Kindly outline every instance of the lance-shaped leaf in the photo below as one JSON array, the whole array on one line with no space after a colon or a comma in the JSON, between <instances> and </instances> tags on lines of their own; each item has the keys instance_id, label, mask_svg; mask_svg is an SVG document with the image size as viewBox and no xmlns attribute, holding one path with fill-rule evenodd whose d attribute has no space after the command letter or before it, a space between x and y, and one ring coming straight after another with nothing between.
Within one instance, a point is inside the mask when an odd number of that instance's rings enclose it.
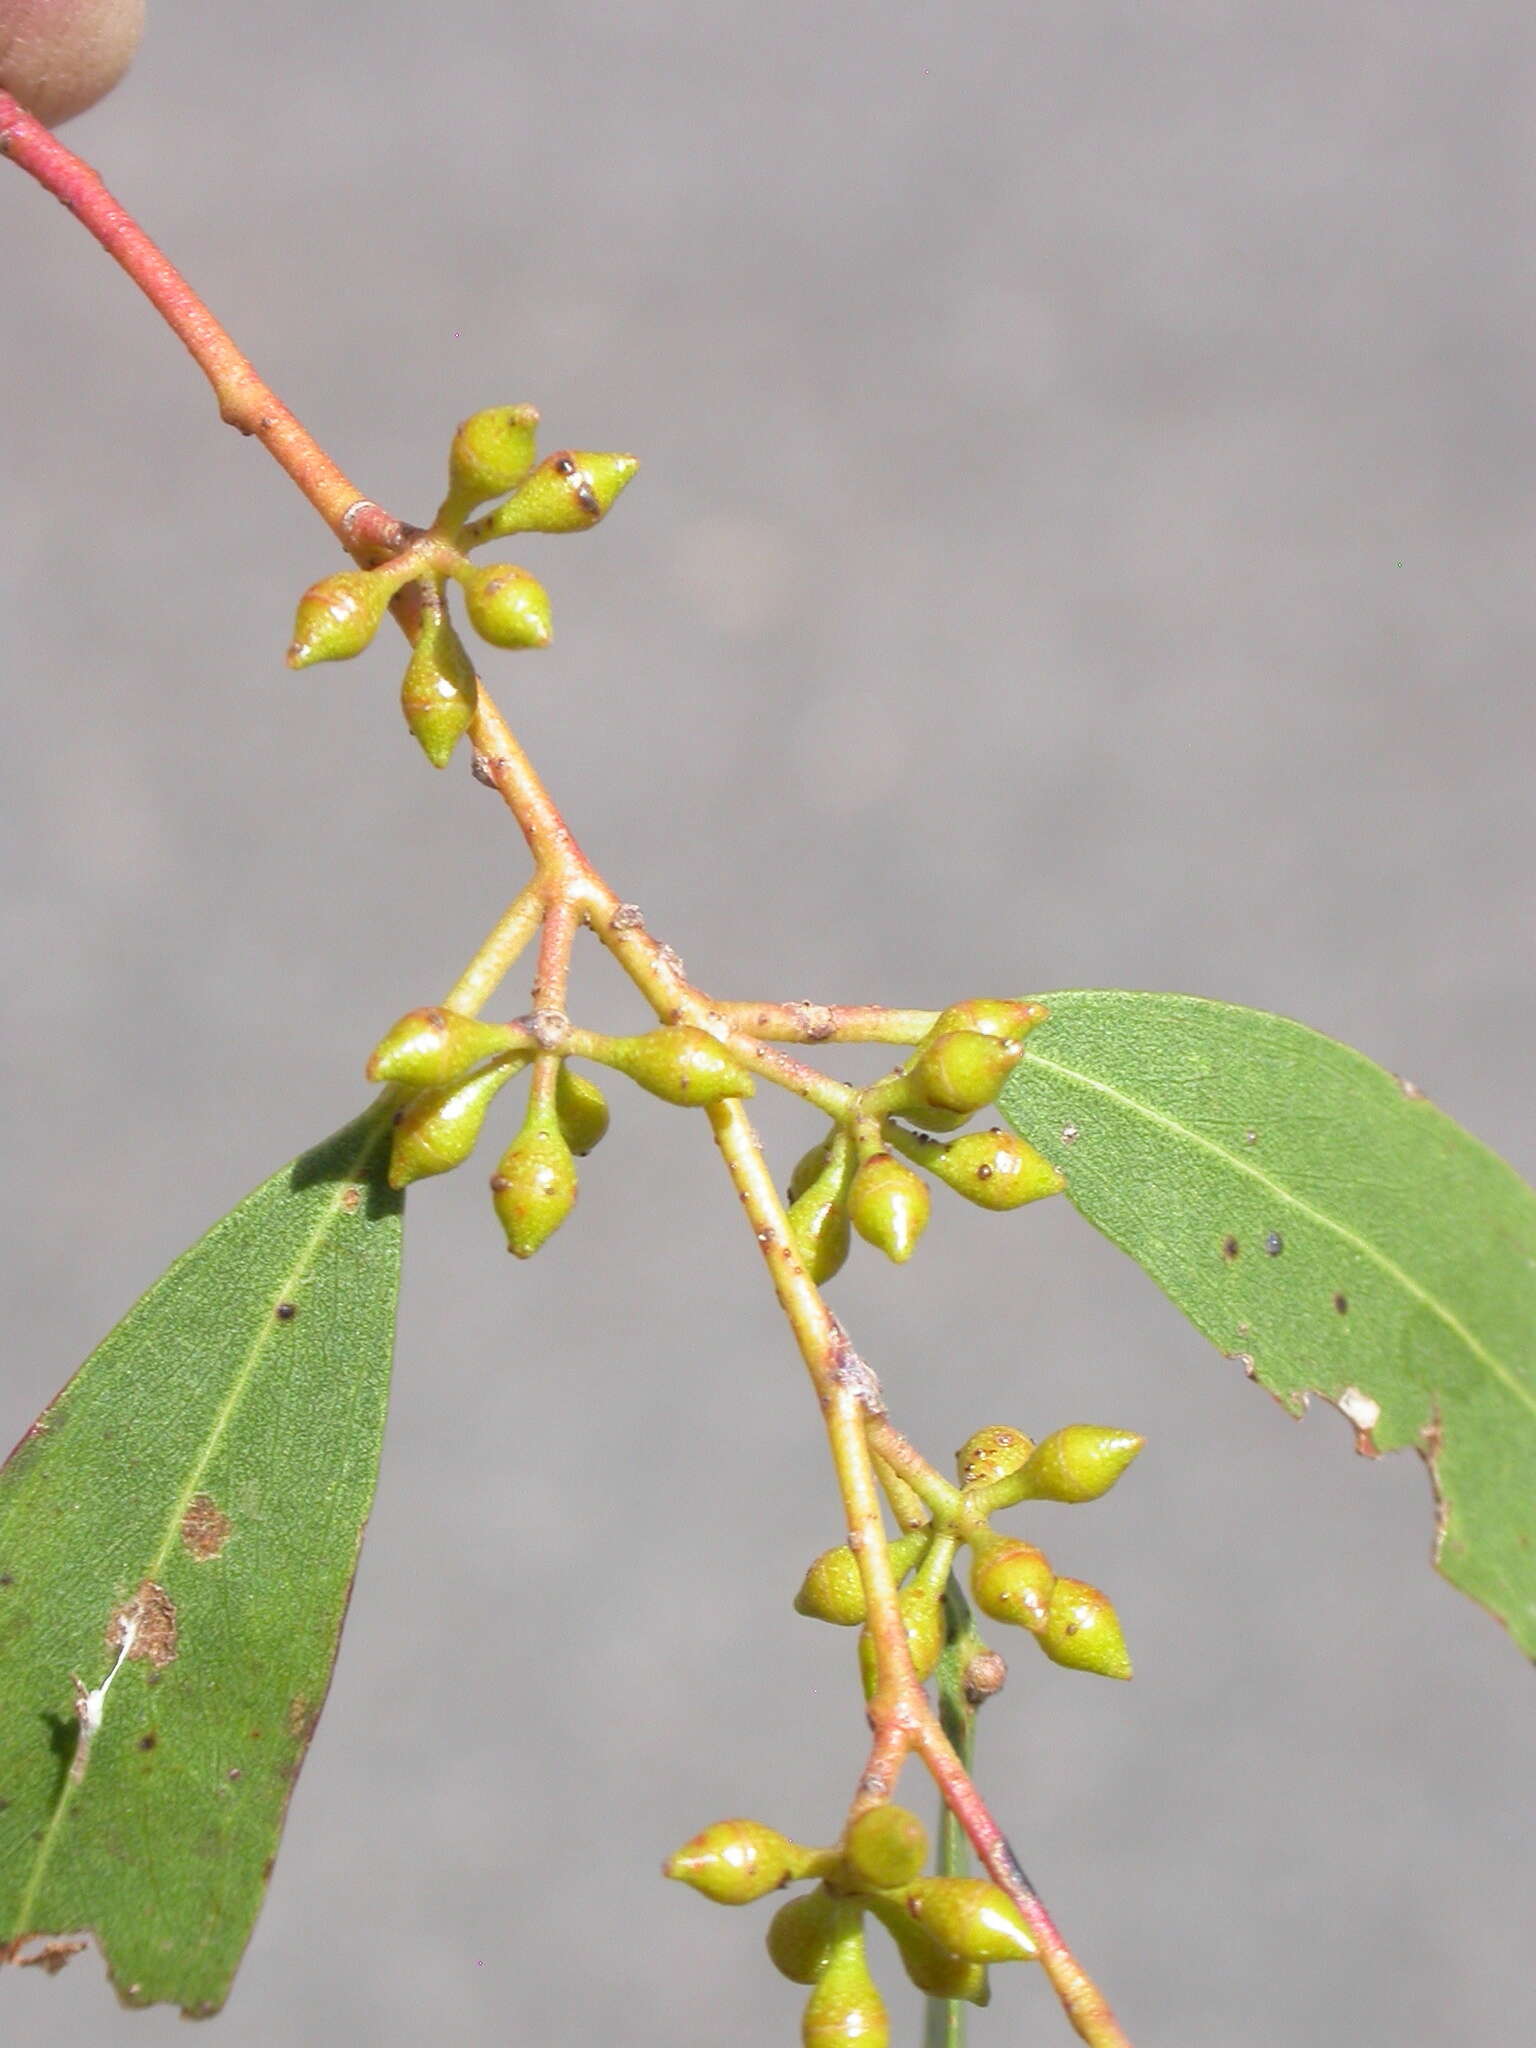
<instances>
[{"instance_id":1,"label":"lance-shaped leaf","mask_svg":"<svg viewBox=\"0 0 1536 2048\"><path fill-rule=\"evenodd\" d=\"M222 2005L260 1907L291 1791L324 1700L377 1472L386 1409L401 1239L401 1199L386 1187L389 1122L374 1112L281 1171L214 1227L140 1301L27 1433L0 1474L0 1941L11 1954L34 1938L92 1932L125 2003L176 2002L195 2015Z\"/></svg>"},{"instance_id":2,"label":"lance-shaped leaf","mask_svg":"<svg viewBox=\"0 0 1536 2048\"><path fill-rule=\"evenodd\" d=\"M1360 1449L1373 1453L1414 1445L1430 1465L1438 1506L1437 1562L1447 1578L1501 1618L1527 1653L1536 1654L1536 1192L1411 1086L1349 1049L1285 1018L1186 996L1097 991L1049 995L1050 1021L1033 1033L1000 1101L1008 1121L1067 1175L1067 1195L1088 1219L1144 1267L1205 1336L1299 1414L1310 1391L1334 1401L1356 1427Z\"/></svg>"}]
</instances>

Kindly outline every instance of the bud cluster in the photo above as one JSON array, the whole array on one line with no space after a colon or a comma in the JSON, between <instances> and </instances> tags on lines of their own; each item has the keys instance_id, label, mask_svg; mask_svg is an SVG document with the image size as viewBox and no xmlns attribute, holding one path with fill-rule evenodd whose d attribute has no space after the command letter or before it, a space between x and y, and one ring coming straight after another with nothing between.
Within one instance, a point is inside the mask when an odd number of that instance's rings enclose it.
<instances>
[{"instance_id":1,"label":"bud cluster","mask_svg":"<svg viewBox=\"0 0 1536 2048\"><path fill-rule=\"evenodd\" d=\"M479 694L474 666L448 615L444 592L448 580L460 584L470 624L491 645L511 649L543 648L551 639L550 605L542 584L516 564L472 565L466 553L486 541L524 533L566 533L584 530L602 519L638 467L630 455L562 450L539 461L536 456L537 410L527 405L489 409L460 423L449 451L449 488L430 530L412 533L399 553L378 566L340 571L312 585L299 602L288 662L296 670L320 661L351 659L369 645L393 600L410 599L404 618L414 643L400 694L407 726L435 767L443 767L474 719ZM468 515L492 497L504 502L474 521Z\"/></svg>"}]
</instances>

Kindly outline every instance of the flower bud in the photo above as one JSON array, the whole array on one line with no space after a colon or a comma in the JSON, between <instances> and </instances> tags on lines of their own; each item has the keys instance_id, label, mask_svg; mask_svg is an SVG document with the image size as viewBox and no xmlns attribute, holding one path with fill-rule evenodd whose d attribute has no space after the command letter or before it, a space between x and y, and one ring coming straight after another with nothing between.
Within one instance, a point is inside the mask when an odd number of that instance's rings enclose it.
<instances>
[{"instance_id":1,"label":"flower bud","mask_svg":"<svg viewBox=\"0 0 1536 2048\"><path fill-rule=\"evenodd\" d=\"M946 1951L968 1962L983 1964L1037 1959L1039 1947L1015 1904L1000 1887L982 1878L930 1877L917 1880L906 1891L907 1910L922 1929Z\"/></svg>"},{"instance_id":2,"label":"flower bud","mask_svg":"<svg viewBox=\"0 0 1536 2048\"><path fill-rule=\"evenodd\" d=\"M871 1898L868 1905L894 1941L909 1980L928 1997L965 2000L982 2008L990 2002L990 1988L985 1965L964 1961L939 1945L910 1915L903 1900Z\"/></svg>"},{"instance_id":3,"label":"flower bud","mask_svg":"<svg viewBox=\"0 0 1536 2048\"><path fill-rule=\"evenodd\" d=\"M22 0L18 7L13 1L0 9L0 89L12 94L38 121L54 128L98 102L118 83L131 61L144 27L144 0Z\"/></svg>"},{"instance_id":4,"label":"flower bud","mask_svg":"<svg viewBox=\"0 0 1536 2048\"><path fill-rule=\"evenodd\" d=\"M889 2048L890 2035L887 2014L866 1964L861 1927L856 1927L837 1942L806 2004L802 2020L802 2048Z\"/></svg>"},{"instance_id":5,"label":"flower bud","mask_svg":"<svg viewBox=\"0 0 1536 2048\"><path fill-rule=\"evenodd\" d=\"M490 1182L494 1207L512 1254L525 1260L538 1251L570 1215L577 1196L577 1177L570 1148L557 1123L531 1112L522 1130L501 1159Z\"/></svg>"},{"instance_id":6,"label":"flower bud","mask_svg":"<svg viewBox=\"0 0 1536 2048\"><path fill-rule=\"evenodd\" d=\"M967 1117L992 1102L1023 1052L1021 1040L995 1037L975 1031L951 1031L928 1040L908 1067L913 1094L923 1108L934 1108Z\"/></svg>"},{"instance_id":7,"label":"flower bud","mask_svg":"<svg viewBox=\"0 0 1536 2048\"><path fill-rule=\"evenodd\" d=\"M1017 1538L992 1535L973 1544L971 1591L976 1606L994 1620L1021 1625L1038 1634L1047 1627L1052 1593L1057 1581L1043 1552Z\"/></svg>"},{"instance_id":8,"label":"flower bud","mask_svg":"<svg viewBox=\"0 0 1536 2048\"><path fill-rule=\"evenodd\" d=\"M472 724L478 704L478 682L473 665L441 602L424 615L402 683L401 708L411 733L435 768L445 768L457 743Z\"/></svg>"},{"instance_id":9,"label":"flower bud","mask_svg":"<svg viewBox=\"0 0 1536 2048\"><path fill-rule=\"evenodd\" d=\"M813 1854L769 1827L748 1819L731 1819L711 1825L682 1846L663 1865L663 1875L686 1883L717 1903L739 1905L754 1901L806 1874Z\"/></svg>"},{"instance_id":10,"label":"flower bud","mask_svg":"<svg viewBox=\"0 0 1536 2048\"><path fill-rule=\"evenodd\" d=\"M460 575L467 613L476 631L491 644L508 649L540 648L548 644L552 636L548 595L538 581L516 565L495 564L467 570Z\"/></svg>"},{"instance_id":11,"label":"flower bud","mask_svg":"<svg viewBox=\"0 0 1536 2048\"><path fill-rule=\"evenodd\" d=\"M297 607L293 638L286 657L288 667L298 670L317 662L353 658L371 643L397 585L377 572L352 569L329 576L312 585L301 598Z\"/></svg>"},{"instance_id":12,"label":"flower bud","mask_svg":"<svg viewBox=\"0 0 1536 2048\"><path fill-rule=\"evenodd\" d=\"M517 485L511 497L477 524L471 541L497 539L524 532L563 533L584 530L600 521L639 467L632 455L562 450L545 458Z\"/></svg>"},{"instance_id":13,"label":"flower bud","mask_svg":"<svg viewBox=\"0 0 1536 2048\"><path fill-rule=\"evenodd\" d=\"M938 1015L925 1043L931 1043L939 1037L953 1031L977 1032L997 1039L1021 1039L1047 1019L1049 1012L1044 1004L1024 999L971 999L948 1007Z\"/></svg>"},{"instance_id":14,"label":"flower bud","mask_svg":"<svg viewBox=\"0 0 1536 2048\"><path fill-rule=\"evenodd\" d=\"M450 496L465 510L515 487L535 462L538 411L530 405L485 409L460 423L449 449Z\"/></svg>"},{"instance_id":15,"label":"flower bud","mask_svg":"<svg viewBox=\"0 0 1536 2048\"><path fill-rule=\"evenodd\" d=\"M408 1012L388 1031L373 1050L365 1070L369 1080L425 1087L452 1085L482 1060L519 1048L521 1035L515 1027L483 1021L437 1005Z\"/></svg>"},{"instance_id":16,"label":"flower bud","mask_svg":"<svg viewBox=\"0 0 1536 2048\"><path fill-rule=\"evenodd\" d=\"M850 1245L850 1228L840 1175L819 1178L789 1207L788 1220L796 1253L812 1280L819 1286L833 1278L845 1263Z\"/></svg>"},{"instance_id":17,"label":"flower bud","mask_svg":"<svg viewBox=\"0 0 1536 2048\"><path fill-rule=\"evenodd\" d=\"M987 1209L1005 1211L1058 1192L1065 1186L1065 1178L1035 1149L1010 1133L996 1129L964 1135L943 1147L923 1150L922 1163L941 1181L968 1200Z\"/></svg>"},{"instance_id":18,"label":"flower bud","mask_svg":"<svg viewBox=\"0 0 1536 2048\"><path fill-rule=\"evenodd\" d=\"M1035 1448L1023 1470L1029 1498L1075 1503L1091 1501L1105 1495L1143 1448L1145 1439L1133 1433L1096 1425L1076 1424L1054 1431Z\"/></svg>"},{"instance_id":19,"label":"flower bud","mask_svg":"<svg viewBox=\"0 0 1536 2048\"><path fill-rule=\"evenodd\" d=\"M608 1132L610 1117L606 1099L597 1084L585 1076L577 1073L562 1061L556 1083L554 1103L556 1116L562 1133L572 1152L581 1158L589 1154Z\"/></svg>"},{"instance_id":20,"label":"flower bud","mask_svg":"<svg viewBox=\"0 0 1536 2048\"><path fill-rule=\"evenodd\" d=\"M887 1151L878 1151L859 1165L849 1186L846 1201L848 1218L862 1237L898 1264L911 1257L929 1218L930 1200L926 1186L915 1172Z\"/></svg>"},{"instance_id":21,"label":"flower bud","mask_svg":"<svg viewBox=\"0 0 1536 2048\"><path fill-rule=\"evenodd\" d=\"M834 1133L830 1134L803 1154L792 1171L787 1188L787 1200L793 1205L819 1176L828 1162Z\"/></svg>"},{"instance_id":22,"label":"flower bud","mask_svg":"<svg viewBox=\"0 0 1536 2048\"><path fill-rule=\"evenodd\" d=\"M914 1674L919 1683L926 1681L936 1668L944 1646L944 1624L941 1592L933 1591L920 1581L915 1581L900 1590L898 1602ZM866 1697L873 1696L877 1681L877 1660L874 1640L867 1625L859 1641L859 1659Z\"/></svg>"},{"instance_id":23,"label":"flower bud","mask_svg":"<svg viewBox=\"0 0 1536 2048\"><path fill-rule=\"evenodd\" d=\"M795 1610L802 1615L842 1626L860 1625L867 1616L857 1558L849 1546L841 1545L822 1553L810 1566L794 1601ZM930 1543L933 1532L927 1527L906 1533L888 1543L887 1550L891 1571L898 1584L918 1562Z\"/></svg>"},{"instance_id":24,"label":"flower bud","mask_svg":"<svg viewBox=\"0 0 1536 2048\"><path fill-rule=\"evenodd\" d=\"M526 1062L523 1056L512 1053L454 1083L422 1090L395 1116L388 1177L391 1188L401 1188L423 1178L454 1169L467 1159L479 1137L489 1106L497 1092Z\"/></svg>"},{"instance_id":25,"label":"flower bud","mask_svg":"<svg viewBox=\"0 0 1536 2048\"><path fill-rule=\"evenodd\" d=\"M1094 1587L1072 1579L1058 1579L1050 1599L1048 1619L1037 1639L1048 1657L1060 1665L1119 1679L1129 1679L1133 1673L1119 1620L1108 1598Z\"/></svg>"},{"instance_id":26,"label":"flower bud","mask_svg":"<svg viewBox=\"0 0 1536 2048\"><path fill-rule=\"evenodd\" d=\"M834 1896L822 1885L814 1890L786 1901L776 1910L765 1937L769 1956L777 1971L794 1983L814 1985L824 1973L839 1936L853 1917L847 1902Z\"/></svg>"},{"instance_id":27,"label":"flower bud","mask_svg":"<svg viewBox=\"0 0 1536 2048\"><path fill-rule=\"evenodd\" d=\"M639 1036L607 1040L603 1055L606 1061L660 1099L681 1106L707 1106L729 1098L751 1096L755 1090L754 1077L717 1039L698 1027L674 1024Z\"/></svg>"},{"instance_id":28,"label":"flower bud","mask_svg":"<svg viewBox=\"0 0 1536 2048\"><path fill-rule=\"evenodd\" d=\"M1031 1456L1034 1446L1029 1437L1007 1425L991 1425L974 1432L956 1454L958 1474L962 1487L985 1485L1018 1471Z\"/></svg>"},{"instance_id":29,"label":"flower bud","mask_svg":"<svg viewBox=\"0 0 1536 2048\"><path fill-rule=\"evenodd\" d=\"M921 1872L929 1851L926 1832L920 1819L908 1810L890 1803L865 1809L849 1826L842 1849L849 1872L860 1886L872 1889L890 1889L909 1884Z\"/></svg>"}]
</instances>

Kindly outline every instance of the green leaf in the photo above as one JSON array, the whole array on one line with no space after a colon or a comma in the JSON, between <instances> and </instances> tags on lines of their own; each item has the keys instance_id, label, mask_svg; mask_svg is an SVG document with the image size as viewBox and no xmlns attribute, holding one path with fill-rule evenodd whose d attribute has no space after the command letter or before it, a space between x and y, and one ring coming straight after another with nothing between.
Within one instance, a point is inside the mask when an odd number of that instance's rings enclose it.
<instances>
[{"instance_id":1,"label":"green leaf","mask_svg":"<svg viewBox=\"0 0 1536 2048\"><path fill-rule=\"evenodd\" d=\"M1285 1018L1187 996L1094 991L1045 996L1052 1016L1031 1037L1000 1102L1005 1117L1067 1175L1067 1195L1089 1220L1141 1264L1205 1336L1298 1414L1315 1391L1341 1407L1367 1454L1413 1445L1429 1464L1439 1508L1435 1559L1447 1578L1502 1619L1523 1649L1536 1656L1536 1194L1510 1168L1405 1083L1351 1050Z\"/></svg>"},{"instance_id":2,"label":"green leaf","mask_svg":"<svg viewBox=\"0 0 1536 2048\"><path fill-rule=\"evenodd\" d=\"M289 1797L324 1700L376 1475L386 1410L401 1240L401 1201L385 1185L389 1122L374 1111L276 1175L220 1222L149 1291L30 1429L0 1473L0 1943L93 1932L121 1998L131 2006L171 2000L200 2016L223 2004L261 1904Z\"/></svg>"}]
</instances>

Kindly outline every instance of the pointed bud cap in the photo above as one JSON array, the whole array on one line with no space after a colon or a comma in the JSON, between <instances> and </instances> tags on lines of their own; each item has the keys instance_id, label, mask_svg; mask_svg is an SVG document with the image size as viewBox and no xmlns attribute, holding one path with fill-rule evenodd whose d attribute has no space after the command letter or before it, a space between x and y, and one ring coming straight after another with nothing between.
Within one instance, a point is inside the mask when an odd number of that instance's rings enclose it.
<instances>
[{"instance_id":1,"label":"pointed bud cap","mask_svg":"<svg viewBox=\"0 0 1536 2048\"><path fill-rule=\"evenodd\" d=\"M715 1902L731 1905L746 1904L763 1897L807 1873L812 1853L770 1828L749 1819L731 1819L711 1825L680 1848L663 1865L663 1875L686 1883Z\"/></svg>"},{"instance_id":2,"label":"pointed bud cap","mask_svg":"<svg viewBox=\"0 0 1536 2048\"><path fill-rule=\"evenodd\" d=\"M856 1556L846 1544L823 1552L808 1569L794 1602L795 1610L805 1616L841 1626L861 1625L866 1617L865 1599ZM926 1528L901 1535L887 1545L891 1570L898 1583L914 1568L928 1548L933 1532Z\"/></svg>"},{"instance_id":3,"label":"pointed bud cap","mask_svg":"<svg viewBox=\"0 0 1536 2048\"><path fill-rule=\"evenodd\" d=\"M555 1090L555 1112L561 1130L572 1152L580 1158L589 1154L608 1132L610 1117L607 1101L597 1084L561 1062Z\"/></svg>"},{"instance_id":4,"label":"pointed bud cap","mask_svg":"<svg viewBox=\"0 0 1536 2048\"><path fill-rule=\"evenodd\" d=\"M1130 1679L1132 1668L1118 1617L1107 1597L1097 1589L1078 1580L1057 1579L1045 1628L1037 1639L1044 1652L1057 1664L1118 1679Z\"/></svg>"},{"instance_id":5,"label":"pointed bud cap","mask_svg":"<svg viewBox=\"0 0 1536 2048\"><path fill-rule=\"evenodd\" d=\"M1022 1432L1006 1425L989 1425L974 1432L956 1454L958 1474L962 1487L985 1485L1019 1470L1029 1459L1034 1449L1033 1441Z\"/></svg>"},{"instance_id":6,"label":"pointed bud cap","mask_svg":"<svg viewBox=\"0 0 1536 2048\"><path fill-rule=\"evenodd\" d=\"M847 1193L848 1218L860 1235L894 1262L902 1263L910 1258L928 1221L930 1208L929 1192L918 1174L887 1151L880 1151L863 1160L854 1175Z\"/></svg>"},{"instance_id":7,"label":"pointed bud cap","mask_svg":"<svg viewBox=\"0 0 1536 2048\"><path fill-rule=\"evenodd\" d=\"M1080 1504L1100 1497L1112 1487L1143 1448L1145 1439L1134 1433L1096 1425L1076 1424L1059 1429L1041 1441L1027 1461L1024 1471L1030 1498Z\"/></svg>"},{"instance_id":8,"label":"pointed bud cap","mask_svg":"<svg viewBox=\"0 0 1536 2048\"><path fill-rule=\"evenodd\" d=\"M991 1103L1024 1051L1021 1039L999 1038L975 1031L957 1030L930 1039L910 1064L908 1071L919 1114L936 1109L965 1118Z\"/></svg>"},{"instance_id":9,"label":"pointed bud cap","mask_svg":"<svg viewBox=\"0 0 1536 2048\"><path fill-rule=\"evenodd\" d=\"M372 571L349 570L324 578L307 589L297 607L293 638L286 657L288 667L298 670L321 661L348 659L360 654L373 639L396 586L386 577Z\"/></svg>"},{"instance_id":10,"label":"pointed bud cap","mask_svg":"<svg viewBox=\"0 0 1536 2048\"><path fill-rule=\"evenodd\" d=\"M571 1150L557 1125L551 1126L531 1117L500 1161L490 1183L495 1210L504 1231L509 1252L521 1259L532 1257L569 1217L577 1197L577 1177Z\"/></svg>"},{"instance_id":11,"label":"pointed bud cap","mask_svg":"<svg viewBox=\"0 0 1536 2048\"><path fill-rule=\"evenodd\" d=\"M717 1039L698 1027L681 1025L664 1027L637 1037L609 1040L606 1052L608 1062L658 1098L679 1106L707 1106L729 1098L752 1096L755 1090L754 1078Z\"/></svg>"},{"instance_id":12,"label":"pointed bud cap","mask_svg":"<svg viewBox=\"0 0 1536 2048\"><path fill-rule=\"evenodd\" d=\"M1048 1626L1051 1598L1057 1582L1044 1553L1019 1539L993 1535L978 1541L973 1547L971 1590L974 1604L994 1620L1023 1626L1038 1634Z\"/></svg>"},{"instance_id":13,"label":"pointed bud cap","mask_svg":"<svg viewBox=\"0 0 1536 2048\"><path fill-rule=\"evenodd\" d=\"M516 487L535 462L538 412L531 404L487 409L461 422L454 436L449 455L450 494L466 509Z\"/></svg>"},{"instance_id":14,"label":"pointed bud cap","mask_svg":"<svg viewBox=\"0 0 1536 2048\"><path fill-rule=\"evenodd\" d=\"M439 608L435 615L424 618L402 682L401 707L409 729L434 767L445 768L457 743L472 724L478 705L478 681L470 658L444 609Z\"/></svg>"},{"instance_id":15,"label":"pointed bud cap","mask_svg":"<svg viewBox=\"0 0 1536 2048\"><path fill-rule=\"evenodd\" d=\"M948 1187L982 1208L1007 1211L1061 1191L1066 1180L1040 1153L1012 1134L996 1129L968 1134L931 1153L924 1151L923 1164Z\"/></svg>"},{"instance_id":16,"label":"pointed bud cap","mask_svg":"<svg viewBox=\"0 0 1536 2048\"><path fill-rule=\"evenodd\" d=\"M518 1049L523 1035L513 1026L483 1021L436 1005L408 1012L378 1041L365 1070L369 1080L421 1087L442 1086L455 1083L483 1060Z\"/></svg>"},{"instance_id":17,"label":"pointed bud cap","mask_svg":"<svg viewBox=\"0 0 1536 2048\"><path fill-rule=\"evenodd\" d=\"M826 1970L838 1938L849 1921L848 1903L833 1896L823 1885L814 1890L785 1902L775 1912L766 1934L766 1949L775 1968L790 1981L805 1985L815 1984Z\"/></svg>"},{"instance_id":18,"label":"pointed bud cap","mask_svg":"<svg viewBox=\"0 0 1536 2048\"><path fill-rule=\"evenodd\" d=\"M965 1961L984 1964L1035 1960L1039 1947L1015 1904L998 1886L982 1878L932 1877L918 1880L907 1890L906 1901L909 1914L942 1948Z\"/></svg>"},{"instance_id":19,"label":"pointed bud cap","mask_svg":"<svg viewBox=\"0 0 1536 2048\"><path fill-rule=\"evenodd\" d=\"M524 532L567 533L587 529L603 518L637 470L638 462L632 455L563 450L544 458L519 484L509 499L476 525L471 541L497 539Z\"/></svg>"},{"instance_id":20,"label":"pointed bud cap","mask_svg":"<svg viewBox=\"0 0 1536 2048\"><path fill-rule=\"evenodd\" d=\"M904 1900L872 1898L868 1906L893 1939L908 1979L930 1998L961 1999L984 2008L990 2001L990 1988L985 1965L963 1961L939 1945L909 1914Z\"/></svg>"},{"instance_id":21,"label":"pointed bud cap","mask_svg":"<svg viewBox=\"0 0 1536 2048\"><path fill-rule=\"evenodd\" d=\"M928 1854L928 1841L922 1822L914 1813L897 1805L885 1804L864 1810L849 1826L842 1849L850 1873L860 1886L875 1889L890 1889L910 1884L922 1870Z\"/></svg>"},{"instance_id":22,"label":"pointed bud cap","mask_svg":"<svg viewBox=\"0 0 1536 2048\"><path fill-rule=\"evenodd\" d=\"M804 2009L801 2031L802 2048L889 2048L890 2032L885 2008L867 1968L861 1930L856 1929L837 1943Z\"/></svg>"},{"instance_id":23,"label":"pointed bud cap","mask_svg":"<svg viewBox=\"0 0 1536 2048\"><path fill-rule=\"evenodd\" d=\"M552 639L549 599L541 583L515 565L495 564L469 570L460 576L468 615L476 631L491 644L508 649L542 648Z\"/></svg>"},{"instance_id":24,"label":"pointed bud cap","mask_svg":"<svg viewBox=\"0 0 1536 2048\"><path fill-rule=\"evenodd\" d=\"M928 1043L950 1031L970 1031L1001 1039L1021 1039L1047 1019L1049 1012L1044 1004L1025 999L992 999L978 998L949 1006L939 1014L929 1034Z\"/></svg>"},{"instance_id":25,"label":"pointed bud cap","mask_svg":"<svg viewBox=\"0 0 1536 2048\"><path fill-rule=\"evenodd\" d=\"M509 1055L453 1084L422 1090L395 1117L388 1177L390 1186L398 1189L426 1177L454 1169L467 1159L478 1139L491 1102L508 1079L526 1062L517 1055Z\"/></svg>"},{"instance_id":26,"label":"pointed bud cap","mask_svg":"<svg viewBox=\"0 0 1536 2048\"><path fill-rule=\"evenodd\" d=\"M915 1581L901 1590L898 1600L914 1674L919 1683L925 1682L935 1670L944 1646L944 1624L941 1594ZM866 1697L872 1697L877 1683L877 1662L874 1639L866 1626L859 1643L860 1666Z\"/></svg>"}]
</instances>

